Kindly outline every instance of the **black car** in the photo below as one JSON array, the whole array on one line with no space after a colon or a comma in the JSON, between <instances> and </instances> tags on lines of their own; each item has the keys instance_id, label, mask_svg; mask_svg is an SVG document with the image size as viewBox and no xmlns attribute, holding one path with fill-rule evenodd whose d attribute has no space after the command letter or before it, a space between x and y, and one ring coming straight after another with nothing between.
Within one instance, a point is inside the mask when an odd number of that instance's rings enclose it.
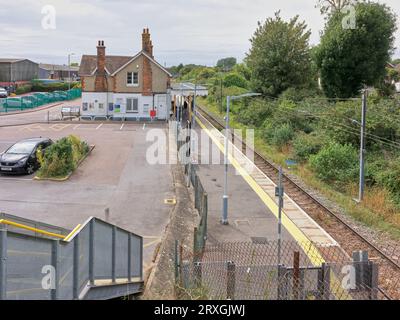
<instances>
[{"instance_id":1,"label":"black car","mask_svg":"<svg viewBox=\"0 0 400 320\"><path fill-rule=\"evenodd\" d=\"M10 173L31 174L37 170L40 166L36 154L38 149L44 150L48 147L53 143L51 139L45 138L32 138L28 139L22 140L16 143L5 151L4 153L0 154L0 173Z\"/></svg>"}]
</instances>

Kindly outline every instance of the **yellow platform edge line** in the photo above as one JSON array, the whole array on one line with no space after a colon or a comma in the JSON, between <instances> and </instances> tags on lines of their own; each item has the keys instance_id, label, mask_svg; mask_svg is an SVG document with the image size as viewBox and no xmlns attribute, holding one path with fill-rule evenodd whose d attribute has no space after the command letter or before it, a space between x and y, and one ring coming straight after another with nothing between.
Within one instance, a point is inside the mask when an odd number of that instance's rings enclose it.
<instances>
[{"instance_id":1,"label":"yellow platform edge line","mask_svg":"<svg viewBox=\"0 0 400 320\"><path fill-rule=\"evenodd\" d=\"M285 213L283 209L282 214L282 224L296 241L297 241L314 266L318 266L326 262L312 242L308 238L294 223ZM256 193L264 203L275 216L277 219L279 216L279 207L273 200L241 166L229 153L228 158L231 163L243 178ZM203 123L196 116L196 121L212 140L224 155L225 153L225 148ZM338 279L331 272L331 280L335 285L338 290L336 296L346 299L351 299L351 296L342 288ZM310 251L314 253L313 255L308 254Z\"/></svg>"}]
</instances>

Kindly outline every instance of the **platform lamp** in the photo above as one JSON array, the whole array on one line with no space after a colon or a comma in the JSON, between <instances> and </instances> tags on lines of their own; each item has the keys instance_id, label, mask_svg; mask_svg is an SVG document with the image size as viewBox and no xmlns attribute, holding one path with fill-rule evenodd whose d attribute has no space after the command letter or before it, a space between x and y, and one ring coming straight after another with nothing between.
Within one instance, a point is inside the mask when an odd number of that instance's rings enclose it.
<instances>
[{"instance_id":1,"label":"platform lamp","mask_svg":"<svg viewBox=\"0 0 400 320\"><path fill-rule=\"evenodd\" d=\"M228 191L228 167L229 169L228 160L228 155L229 149L228 145L229 139L229 121L230 105L232 101L250 97L261 96L261 93L248 93L237 96L227 96L227 106L225 120L226 123L225 128L225 143L224 166L224 190L223 201L222 216L221 225L229 225L228 218L228 198L229 200Z\"/></svg>"},{"instance_id":2,"label":"platform lamp","mask_svg":"<svg viewBox=\"0 0 400 320\"><path fill-rule=\"evenodd\" d=\"M70 92L71 86L71 56L75 55L75 53L72 53L68 54L68 89Z\"/></svg>"}]
</instances>

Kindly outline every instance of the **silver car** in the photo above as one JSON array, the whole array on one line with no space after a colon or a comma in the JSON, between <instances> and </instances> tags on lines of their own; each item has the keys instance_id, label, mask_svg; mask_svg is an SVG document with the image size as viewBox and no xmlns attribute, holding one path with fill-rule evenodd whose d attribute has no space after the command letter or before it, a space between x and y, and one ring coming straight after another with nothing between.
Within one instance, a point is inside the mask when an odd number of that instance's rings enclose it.
<instances>
[{"instance_id":1,"label":"silver car","mask_svg":"<svg viewBox=\"0 0 400 320\"><path fill-rule=\"evenodd\" d=\"M0 98L6 98L8 97L8 93L4 88L0 88Z\"/></svg>"}]
</instances>

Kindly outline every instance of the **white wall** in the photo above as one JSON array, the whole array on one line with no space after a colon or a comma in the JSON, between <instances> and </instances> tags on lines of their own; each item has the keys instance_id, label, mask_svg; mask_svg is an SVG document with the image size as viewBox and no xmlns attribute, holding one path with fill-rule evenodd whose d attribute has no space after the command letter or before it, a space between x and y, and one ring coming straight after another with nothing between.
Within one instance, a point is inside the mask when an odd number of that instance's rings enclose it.
<instances>
[{"instance_id":1,"label":"white wall","mask_svg":"<svg viewBox=\"0 0 400 320\"><path fill-rule=\"evenodd\" d=\"M107 93L101 93L83 92L82 95L82 100L81 115L86 116L105 116L107 113ZM104 108L100 108L102 103ZM87 108L85 108L85 104L87 104Z\"/></svg>"},{"instance_id":2,"label":"white wall","mask_svg":"<svg viewBox=\"0 0 400 320\"><path fill-rule=\"evenodd\" d=\"M150 119L150 111L154 107L156 111L156 118L163 120L167 119L169 116L170 103L171 103L170 95L165 94L155 95L153 101L153 96L142 96L141 94L125 93L100 93L82 92L82 105L81 112L82 116L112 116L126 118L131 118ZM126 102L127 98L138 98L138 113L126 112ZM109 103L113 103L113 111L109 111ZM83 107L86 102L88 106L86 111ZM99 107L103 104L103 108ZM117 110L119 105L119 111Z\"/></svg>"}]
</instances>

